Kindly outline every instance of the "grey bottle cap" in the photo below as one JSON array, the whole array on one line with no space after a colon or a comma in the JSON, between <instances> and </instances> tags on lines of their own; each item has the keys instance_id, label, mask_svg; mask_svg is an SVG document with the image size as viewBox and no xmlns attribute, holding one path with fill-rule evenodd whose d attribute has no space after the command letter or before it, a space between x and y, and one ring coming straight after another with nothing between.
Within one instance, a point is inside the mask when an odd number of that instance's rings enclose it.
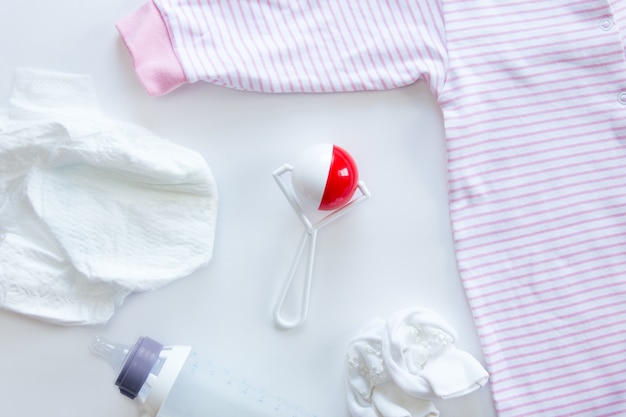
<instances>
[{"instance_id":1,"label":"grey bottle cap","mask_svg":"<svg viewBox=\"0 0 626 417\"><path fill-rule=\"evenodd\" d=\"M115 384L119 389L122 394L132 399L136 398L158 358L163 346L159 343L147 337L140 337L129 354L123 365Z\"/></svg>"}]
</instances>

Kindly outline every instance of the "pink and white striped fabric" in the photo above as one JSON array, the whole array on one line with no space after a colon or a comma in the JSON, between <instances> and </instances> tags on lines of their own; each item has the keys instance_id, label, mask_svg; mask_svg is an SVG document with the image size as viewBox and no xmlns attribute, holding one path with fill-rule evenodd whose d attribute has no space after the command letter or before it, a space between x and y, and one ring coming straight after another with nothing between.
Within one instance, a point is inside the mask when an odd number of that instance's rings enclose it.
<instances>
[{"instance_id":1,"label":"pink and white striped fabric","mask_svg":"<svg viewBox=\"0 0 626 417\"><path fill-rule=\"evenodd\" d=\"M160 44L177 59L182 72L174 65L141 67L154 58L154 49L140 47L151 39L148 31L141 32L131 16L117 25L132 54L139 76L152 94L162 94L184 83L201 80L237 89L271 92L333 92L395 88L421 80L427 82L443 110L449 161L449 202L459 269L486 357L496 407L500 416L626 416L626 62L625 58L626 4L620 0L373 0L243 1L157 0L145 6L144 14L166 30L170 39ZM161 85L160 76L169 81Z\"/></svg>"}]
</instances>

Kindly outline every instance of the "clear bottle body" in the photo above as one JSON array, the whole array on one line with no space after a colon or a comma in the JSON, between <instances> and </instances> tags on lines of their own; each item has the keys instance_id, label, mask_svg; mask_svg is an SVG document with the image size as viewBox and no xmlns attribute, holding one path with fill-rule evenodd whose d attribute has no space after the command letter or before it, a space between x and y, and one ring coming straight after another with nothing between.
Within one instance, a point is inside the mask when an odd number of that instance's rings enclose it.
<instances>
[{"instance_id":1,"label":"clear bottle body","mask_svg":"<svg viewBox=\"0 0 626 417\"><path fill-rule=\"evenodd\" d=\"M91 345L92 352L108 361L119 373L116 383L122 394L141 403L142 417L317 417L290 403L284 399L251 384L245 379L235 375L187 346L163 346L150 338L141 338L133 347L109 342L98 337Z\"/></svg>"},{"instance_id":2,"label":"clear bottle body","mask_svg":"<svg viewBox=\"0 0 626 417\"><path fill-rule=\"evenodd\" d=\"M196 352L192 351L186 361L170 391L155 417L265 417L314 417L286 401L252 385L244 379L233 376L229 371L218 367Z\"/></svg>"}]
</instances>

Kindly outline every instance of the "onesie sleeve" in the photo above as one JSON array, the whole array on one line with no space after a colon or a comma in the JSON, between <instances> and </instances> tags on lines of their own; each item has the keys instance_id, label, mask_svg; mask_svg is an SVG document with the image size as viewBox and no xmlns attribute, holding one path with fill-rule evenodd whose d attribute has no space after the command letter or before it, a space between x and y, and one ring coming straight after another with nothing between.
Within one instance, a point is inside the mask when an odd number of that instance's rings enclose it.
<instances>
[{"instance_id":1,"label":"onesie sleeve","mask_svg":"<svg viewBox=\"0 0 626 417\"><path fill-rule=\"evenodd\" d=\"M116 26L124 42L130 53L134 68L137 75L149 95L160 95L165 94L188 81L174 52L167 28L158 10L153 2L149 2L130 15L119 21Z\"/></svg>"},{"instance_id":2,"label":"onesie sleeve","mask_svg":"<svg viewBox=\"0 0 626 417\"><path fill-rule=\"evenodd\" d=\"M445 29L440 0L404 0L391 2L342 0L312 0L306 1L272 0L265 1L217 0L206 2L190 0L152 0L144 8L151 16L136 16L132 21L127 18L118 23L118 28L130 51L137 73L151 95L165 94L181 84L201 81L241 90L278 93L297 92L336 92L390 89L410 84L423 78L437 96L445 79L446 62ZM158 50L162 51L164 60L156 60Z\"/></svg>"}]
</instances>

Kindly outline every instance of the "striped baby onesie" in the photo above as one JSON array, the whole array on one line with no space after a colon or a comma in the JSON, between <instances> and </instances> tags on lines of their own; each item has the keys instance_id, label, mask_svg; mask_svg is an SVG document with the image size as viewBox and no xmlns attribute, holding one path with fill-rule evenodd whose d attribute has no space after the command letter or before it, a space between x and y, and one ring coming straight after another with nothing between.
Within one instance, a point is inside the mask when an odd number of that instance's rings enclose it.
<instances>
[{"instance_id":1,"label":"striped baby onesie","mask_svg":"<svg viewBox=\"0 0 626 417\"><path fill-rule=\"evenodd\" d=\"M118 24L142 83L151 95L164 94L182 84L203 81L235 89L270 92L332 92L391 89L424 80L437 99L444 116L448 158L449 205L459 272L470 303L488 367L496 409L501 416L626 416L626 65L624 46L626 31L626 4L620 0L368 0L246 1L154 0Z\"/></svg>"}]
</instances>

